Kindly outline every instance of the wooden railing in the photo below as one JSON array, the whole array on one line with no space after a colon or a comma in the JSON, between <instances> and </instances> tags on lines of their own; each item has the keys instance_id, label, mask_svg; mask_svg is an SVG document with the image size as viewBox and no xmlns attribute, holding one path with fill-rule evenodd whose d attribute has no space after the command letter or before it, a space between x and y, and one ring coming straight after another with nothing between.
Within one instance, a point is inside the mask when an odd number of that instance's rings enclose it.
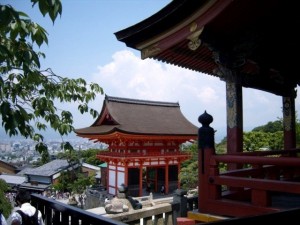
<instances>
[{"instance_id":1,"label":"wooden railing","mask_svg":"<svg viewBox=\"0 0 300 225\"><path fill-rule=\"evenodd\" d=\"M176 219L180 214L180 201L174 202L168 198L164 203L162 200L153 201L153 206L149 206L144 208L123 213L115 214L98 215L73 206L68 205L52 199L42 196L38 194L32 194L32 204L38 208L42 213L44 217L45 225L91 225L123 225L127 224L131 225L142 224L152 224L163 225L171 225L176 224Z\"/></svg>"},{"instance_id":2,"label":"wooden railing","mask_svg":"<svg viewBox=\"0 0 300 225\"><path fill-rule=\"evenodd\" d=\"M282 210L278 207L272 204L272 197L277 193L296 194L300 194L300 158L296 157L300 150L295 150L265 151L261 152L215 155L213 149L205 151L204 158L204 170L201 175L201 185L199 205L199 211L233 217L239 217L263 214ZM235 165L236 169L223 172L220 171L220 164Z\"/></svg>"},{"instance_id":3,"label":"wooden railing","mask_svg":"<svg viewBox=\"0 0 300 225\"><path fill-rule=\"evenodd\" d=\"M73 206L68 205L55 200L49 199L51 198L44 197L38 194L32 194L32 204L38 208L42 212L44 219L46 225L94 225L98 224L105 225L127 225L120 221L111 219L106 217L89 212L86 211Z\"/></svg>"},{"instance_id":4,"label":"wooden railing","mask_svg":"<svg viewBox=\"0 0 300 225\"><path fill-rule=\"evenodd\" d=\"M164 225L177 225L177 217L187 217L188 212L197 211L198 197L196 196L190 197L186 197L186 195L179 195L172 200L170 198L165 200L159 200L154 203L154 206L119 214L109 215L109 217L97 215L79 208L68 205L37 194L32 194L32 204L38 208L42 212L45 221L45 225L93 225L103 224L106 225L126 225L124 224L133 225L143 224L145 225L149 224ZM210 218L206 221L203 219L201 222L196 220L196 224L201 224L206 223L220 225L232 225L275 224L282 224L288 222L289 225L295 225L300 222L296 219L300 214L300 208L284 210L278 212L268 213L262 215L237 218L229 218L221 219L218 221L212 219L213 214L209 215ZM201 218L205 218L202 214Z\"/></svg>"},{"instance_id":5,"label":"wooden railing","mask_svg":"<svg viewBox=\"0 0 300 225\"><path fill-rule=\"evenodd\" d=\"M142 224L150 224L167 225L171 225L176 224L176 218L174 218L173 212L176 212L175 208L178 204L167 203L163 203L150 207L144 208L137 210L132 210L126 213L114 214L109 214L108 216L112 219L121 221L131 225Z\"/></svg>"},{"instance_id":6,"label":"wooden railing","mask_svg":"<svg viewBox=\"0 0 300 225\"><path fill-rule=\"evenodd\" d=\"M251 216L235 218L230 218L211 222L207 222L207 224L214 225L255 225L253 224L262 225L273 224L286 225L284 224L293 225L298 225L299 223L300 222L296 219L299 218L300 212L300 208L295 208L297 209L290 209L272 213L268 213L261 215L255 216ZM199 223L195 224L202 225L203 225L203 222Z\"/></svg>"}]
</instances>

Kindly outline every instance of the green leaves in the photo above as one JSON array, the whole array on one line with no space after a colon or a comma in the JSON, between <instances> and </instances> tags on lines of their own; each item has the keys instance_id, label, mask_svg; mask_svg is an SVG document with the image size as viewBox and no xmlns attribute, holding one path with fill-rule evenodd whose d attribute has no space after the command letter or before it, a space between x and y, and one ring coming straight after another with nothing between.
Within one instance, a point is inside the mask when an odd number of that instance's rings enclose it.
<instances>
[{"instance_id":1,"label":"green leaves","mask_svg":"<svg viewBox=\"0 0 300 225\"><path fill-rule=\"evenodd\" d=\"M48 43L48 34L46 30L38 24L32 21L26 13L18 11L9 5L0 5L0 116L5 132L11 136L20 135L29 138L37 142L36 150L44 154L44 160L47 160L47 146L43 144L44 137L38 132L51 128L58 132L61 136L66 135L74 131L72 113L64 108L58 109L56 105L57 102L78 104L78 111L85 113L89 112L94 118L98 115L97 111L89 107L89 103L95 99L97 94L103 94L102 88L96 83L89 84L82 78L76 79L72 79L55 74L51 69L41 70L40 57L45 57L44 53L38 52L35 48ZM54 24L57 16L62 14L62 5L60 0L31 0L33 7L37 4L43 16L48 15ZM72 146L65 144L64 149L71 150Z\"/></svg>"},{"instance_id":2,"label":"green leaves","mask_svg":"<svg viewBox=\"0 0 300 225\"><path fill-rule=\"evenodd\" d=\"M243 142L244 148L247 151L257 151L261 149L266 148L270 150L279 150L283 149L283 131L269 132L255 131L251 131L253 132L244 132L243 138Z\"/></svg>"},{"instance_id":3,"label":"green leaves","mask_svg":"<svg viewBox=\"0 0 300 225\"><path fill-rule=\"evenodd\" d=\"M55 19L56 21L57 16L62 14L62 5L60 0L31 0L31 1L33 4L33 6L38 3L38 5L39 9L43 16L45 16L48 14L54 24Z\"/></svg>"},{"instance_id":4,"label":"green leaves","mask_svg":"<svg viewBox=\"0 0 300 225\"><path fill-rule=\"evenodd\" d=\"M11 187L2 179L0 179L0 212L5 216L3 217L8 218L11 213L11 212L13 209L13 207L10 201L5 194L6 193L11 190Z\"/></svg>"},{"instance_id":5,"label":"green leaves","mask_svg":"<svg viewBox=\"0 0 300 225\"><path fill-rule=\"evenodd\" d=\"M38 46L41 46L43 43L44 41L47 45L48 43L48 37L47 39L48 32L47 34L46 30L36 23L32 23L31 30L30 29L31 34L31 38L32 42L36 42Z\"/></svg>"}]
</instances>

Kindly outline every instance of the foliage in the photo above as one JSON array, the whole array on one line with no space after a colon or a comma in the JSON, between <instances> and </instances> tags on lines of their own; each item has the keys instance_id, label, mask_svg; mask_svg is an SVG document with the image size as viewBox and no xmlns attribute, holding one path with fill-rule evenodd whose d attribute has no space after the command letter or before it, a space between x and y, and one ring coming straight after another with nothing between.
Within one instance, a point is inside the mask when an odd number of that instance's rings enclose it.
<instances>
[{"instance_id":1,"label":"foliage","mask_svg":"<svg viewBox=\"0 0 300 225\"><path fill-rule=\"evenodd\" d=\"M180 171L179 178L181 184L181 188L185 190L189 190L194 188L198 186L198 161L192 161L191 163L187 165L182 167Z\"/></svg>"},{"instance_id":2,"label":"foliage","mask_svg":"<svg viewBox=\"0 0 300 225\"><path fill-rule=\"evenodd\" d=\"M259 132L257 131L263 132L267 132L274 133L279 131L283 131L283 120L281 119L279 119L273 122L269 122L265 125L259 126L251 130L254 132ZM296 147L298 148L300 145L300 122L298 118L297 111L296 113L296 122L295 126L296 132ZM270 148L273 149L281 149L278 147L273 147L275 148Z\"/></svg>"},{"instance_id":3,"label":"foliage","mask_svg":"<svg viewBox=\"0 0 300 225\"><path fill-rule=\"evenodd\" d=\"M243 139L244 150L249 151L254 151L264 149L264 148L270 150L278 150L283 149L283 131L278 131L273 133L267 132L244 132L243 136L244 140Z\"/></svg>"},{"instance_id":4,"label":"foliage","mask_svg":"<svg viewBox=\"0 0 300 225\"><path fill-rule=\"evenodd\" d=\"M274 150L278 150L283 149L283 123L282 119L278 119L278 120L272 122L268 122L267 124L260 126L256 127L250 132L244 132L243 137L244 150L249 151L254 151L263 149Z\"/></svg>"},{"instance_id":5,"label":"foliage","mask_svg":"<svg viewBox=\"0 0 300 225\"><path fill-rule=\"evenodd\" d=\"M268 122L267 124L260 126L256 127L250 132L244 132L243 135L243 145L244 151L253 151L262 149L277 150L283 149L283 127L282 123L283 123L282 119L279 119L273 122ZM226 147L227 143L226 136L220 143L216 145L217 151L218 153L218 149L222 148L224 150L220 150L224 153L226 152ZM299 138L295 138L300 141L300 122L296 122L296 133L298 134Z\"/></svg>"},{"instance_id":6,"label":"foliage","mask_svg":"<svg viewBox=\"0 0 300 225\"><path fill-rule=\"evenodd\" d=\"M189 152L191 154L191 158L187 160L182 163L180 172L179 176L180 184L181 182L181 187L185 190L189 190L194 189L197 185L198 187L198 146L197 142L185 147L183 151L185 152ZM226 153L226 142L219 143L221 144L216 145L216 154L222 154ZM221 171L225 171L226 169L226 165L222 163L221 162L219 166Z\"/></svg>"},{"instance_id":7,"label":"foliage","mask_svg":"<svg viewBox=\"0 0 300 225\"><path fill-rule=\"evenodd\" d=\"M219 143L215 145L216 153L219 154L225 154L227 151L227 139L225 138L224 137L223 141L222 141Z\"/></svg>"},{"instance_id":8,"label":"foliage","mask_svg":"<svg viewBox=\"0 0 300 225\"><path fill-rule=\"evenodd\" d=\"M66 159L70 165L74 165L72 170L61 173L61 175L58 179L58 183L52 186L55 190L66 191L77 193L82 193L85 189L85 187L92 185L96 182L95 178L92 176L86 176L82 174L79 168L76 168L76 165L81 165L83 161L86 162L86 159L94 160L96 164L92 165L99 165L100 161L95 157L99 150L93 149L83 151L75 151L72 146L66 146L66 144L69 145L69 143L63 143L61 148L67 148L67 150L63 152L58 154L57 157L61 159Z\"/></svg>"},{"instance_id":9,"label":"foliage","mask_svg":"<svg viewBox=\"0 0 300 225\"><path fill-rule=\"evenodd\" d=\"M80 155L74 149L72 145L68 142L65 142L61 143L61 149L65 150L62 158L67 160L69 164L69 165L73 165L80 164L81 160Z\"/></svg>"},{"instance_id":10,"label":"foliage","mask_svg":"<svg viewBox=\"0 0 300 225\"><path fill-rule=\"evenodd\" d=\"M74 162L82 160L81 161L92 165L97 166L103 162L97 158L97 154L101 151L98 149L86 149L88 150L80 151L68 150L57 154L57 158L62 159L70 159L68 160Z\"/></svg>"},{"instance_id":11,"label":"foliage","mask_svg":"<svg viewBox=\"0 0 300 225\"><path fill-rule=\"evenodd\" d=\"M272 122L268 122L267 124L260 126L256 127L253 129L251 130L254 132L261 132L270 133L274 133L278 131L283 131L283 123L282 119L280 119Z\"/></svg>"},{"instance_id":12,"label":"foliage","mask_svg":"<svg viewBox=\"0 0 300 225\"><path fill-rule=\"evenodd\" d=\"M30 20L26 13L18 11L9 5L0 5L0 113L2 120L2 125L9 136L14 136L19 135L36 141L36 150L41 153L47 152L47 146L43 144L43 136L40 132L52 128L62 136L67 135L74 131L72 113L64 109L60 109L55 106L56 102L71 103L78 103L78 110L81 114L89 112L94 118L99 113L88 106L89 102L95 99L97 93L103 94L102 88L97 84L93 83L89 84L83 79L71 79L57 75L49 68L45 69L41 69L40 58L45 57L44 53L34 50L44 44L48 44L47 31L38 24ZM62 5L60 0L31 0L33 6L38 5L39 9L43 16L48 15L54 24L58 15L62 15ZM43 156L43 160L47 161L47 154ZM67 143L66 148L71 147Z\"/></svg>"},{"instance_id":13,"label":"foliage","mask_svg":"<svg viewBox=\"0 0 300 225\"><path fill-rule=\"evenodd\" d=\"M52 185L52 187L56 190L65 192L78 193L82 193L85 189L88 186L92 185L96 183L95 177L91 176L85 176L82 172L81 174L80 168L76 169L74 167L72 171L66 171L62 172L59 178L57 183Z\"/></svg>"},{"instance_id":14,"label":"foliage","mask_svg":"<svg viewBox=\"0 0 300 225\"><path fill-rule=\"evenodd\" d=\"M47 149L47 146L43 143L38 143L35 147L37 152L38 151L40 150L41 157L40 164L41 165L48 163L50 160L50 155Z\"/></svg>"},{"instance_id":15,"label":"foliage","mask_svg":"<svg viewBox=\"0 0 300 225\"><path fill-rule=\"evenodd\" d=\"M10 189L9 185L2 179L0 179L0 210L7 219L13 209L12 205L9 200L5 195L5 193L9 191Z\"/></svg>"},{"instance_id":16,"label":"foliage","mask_svg":"<svg viewBox=\"0 0 300 225\"><path fill-rule=\"evenodd\" d=\"M101 151L97 149L87 149L89 150L81 151L81 157L83 160L85 162L92 165L97 166L102 163L97 157L97 154Z\"/></svg>"},{"instance_id":17,"label":"foliage","mask_svg":"<svg viewBox=\"0 0 300 225\"><path fill-rule=\"evenodd\" d=\"M83 193L86 188L87 187L91 185L95 184L96 181L94 176L85 176L84 174L80 173L76 175L78 176L77 177L74 181L74 182L69 183L69 189L71 189L73 193Z\"/></svg>"},{"instance_id":18,"label":"foliage","mask_svg":"<svg viewBox=\"0 0 300 225\"><path fill-rule=\"evenodd\" d=\"M223 141L218 144L216 144L215 148L216 154L226 154L227 150L227 139L225 138L224 137ZM227 164L222 162L219 163L219 168L221 172L223 172L227 170Z\"/></svg>"},{"instance_id":19,"label":"foliage","mask_svg":"<svg viewBox=\"0 0 300 225\"><path fill-rule=\"evenodd\" d=\"M270 150L278 150L283 149L283 129L282 120L278 120L273 122L269 122L265 125L260 126L256 127L250 132L243 132L243 143L245 151L254 151L266 148ZM188 190L197 186L198 178L198 154L197 143L195 143L187 147L183 150L191 153L192 156L189 160L182 162L179 178L182 185L182 188ZM225 136L224 139L219 143L215 145L216 154L226 154L227 150L227 139ZM297 146L300 146L300 123L298 119L296 122ZM219 167L221 172L226 171L226 164L220 162Z\"/></svg>"},{"instance_id":20,"label":"foliage","mask_svg":"<svg viewBox=\"0 0 300 225\"><path fill-rule=\"evenodd\" d=\"M72 179L71 180L70 174L71 173L69 173L65 171L63 173L62 171L58 179L58 182L52 185L52 189L53 188L58 191L62 191L65 192L69 191L68 189L68 185Z\"/></svg>"},{"instance_id":21,"label":"foliage","mask_svg":"<svg viewBox=\"0 0 300 225\"><path fill-rule=\"evenodd\" d=\"M182 163L181 168L179 175L179 179L181 184L181 188L185 190L189 190L196 187L198 184L198 147L197 149L198 143L194 143L192 144L184 147L183 151L185 152L189 152L191 154L191 158L187 160Z\"/></svg>"}]
</instances>

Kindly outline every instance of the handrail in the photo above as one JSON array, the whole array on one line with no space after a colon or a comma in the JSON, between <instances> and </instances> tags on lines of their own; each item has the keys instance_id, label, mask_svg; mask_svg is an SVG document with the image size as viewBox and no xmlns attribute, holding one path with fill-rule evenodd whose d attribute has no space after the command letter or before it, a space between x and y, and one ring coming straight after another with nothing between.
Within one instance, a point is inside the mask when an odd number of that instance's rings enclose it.
<instances>
[{"instance_id":1,"label":"handrail","mask_svg":"<svg viewBox=\"0 0 300 225\"><path fill-rule=\"evenodd\" d=\"M54 225L63 224L80 225L78 224L87 225L93 225L97 224L106 225L127 225L121 221L113 220L109 218L86 211L73 206L68 205L51 199L43 196L39 194L31 194L32 204L39 209L42 213L44 217L45 225Z\"/></svg>"},{"instance_id":2,"label":"handrail","mask_svg":"<svg viewBox=\"0 0 300 225\"><path fill-rule=\"evenodd\" d=\"M291 154L300 153L300 149L294 148L296 149L280 150L271 150L257 151L245 152L229 153L225 154L228 155L240 155L249 156L247 155L259 156L276 155L281 154L279 155L284 155Z\"/></svg>"},{"instance_id":3,"label":"handrail","mask_svg":"<svg viewBox=\"0 0 300 225\"><path fill-rule=\"evenodd\" d=\"M214 148L208 148L203 151L202 167L204 168L199 176L199 210L210 213L235 217L257 215L280 210L274 203L276 197L279 193L284 194L293 194L300 195L300 157L298 157L299 149L294 149L275 151L266 151L249 153L219 154L215 154ZM220 167L220 163L227 164L229 170L221 171L225 167Z\"/></svg>"},{"instance_id":4,"label":"handrail","mask_svg":"<svg viewBox=\"0 0 300 225\"><path fill-rule=\"evenodd\" d=\"M179 214L180 202L172 202L170 198L167 198L165 201L161 200L154 200L152 206L136 210L130 210L129 212L125 212L117 214L108 214L98 215L73 206L68 205L64 203L45 197L39 194L31 194L32 204L36 207L41 211L46 225L57 225L61 224L80 225L95 225L99 224L104 225L135 225L140 223L140 221L143 221L143 224L150 224L154 221L155 224L167 225L168 224L176 224L176 218Z\"/></svg>"},{"instance_id":5,"label":"handrail","mask_svg":"<svg viewBox=\"0 0 300 225\"><path fill-rule=\"evenodd\" d=\"M215 155L211 158L217 162L232 163L246 164L267 165L287 166L294 167L292 166L297 166L297 168L300 164L300 158L294 157L268 157L256 156L252 156L246 155L248 156L236 155Z\"/></svg>"},{"instance_id":6,"label":"handrail","mask_svg":"<svg viewBox=\"0 0 300 225\"><path fill-rule=\"evenodd\" d=\"M264 224L284 224L288 223L290 225L298 225L300 222L296 219L291 219L294 218L298 218L300 214L300 208L296 208L294 209L284 210L279 212L267 213L263 215L254 216L250 216L239 218L231 218L223 220L221 220L213 222L209 222L208 224L215 225L243 225ZM204 223L200 223L199 225L203 224Z\"/></svg>"}]
</instances>

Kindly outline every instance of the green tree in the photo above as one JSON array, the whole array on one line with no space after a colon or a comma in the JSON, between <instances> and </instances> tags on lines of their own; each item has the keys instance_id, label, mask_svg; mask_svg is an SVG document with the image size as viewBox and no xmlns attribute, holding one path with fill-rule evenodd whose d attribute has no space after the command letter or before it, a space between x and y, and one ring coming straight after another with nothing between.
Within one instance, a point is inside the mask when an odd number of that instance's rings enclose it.
<instances>
[{"instance_id":1,"label":"green tree","mask_svg":"<svg viewBox=\"0 0 300 225\"><path fill-rule=\"evenodd\" d=\"M187 190L194 188L198 185L198 152L197 143L193 143L193 144L185 146L183 150L183 152L187 152L191 154L191 158L187 160L182 163L179 175L179 179L181 184L182 189Z\"/></svg>"},{"instance_id":2,"label":"green tree","mask_svg":"<svg viewBox=\"0 0 300 225\"><path fill-rule=\"evenodd\" d=\"M282 119L278 119L278 120L272 122L268 122L267 124L260 126L256 127L250 132L244 132L243 137L244 150L249 151L253 151L265 148L272 150L278 150L283 149L283 123Z\"/></svg>"},{"instance_id":3,"label":"green tree","mask_svg":"<svg viewBox=\"0 0 300 225\"><path fill-rule=\"evenodd\" d=\"M256 127L253 129L251 130L254 132L264 132L273 133L279 131L283 131L283 123L282 119L278 119L278 120L272 122L268 122L267 124L260 126Z\"/></svg>"},{"instance_id":4,"label":"green tree","mask_svg":"<svg viewBox=\"0 0 300 225\"><path fill-rule=\"evenodd\" d=\"M62 143L62 149L68 149L63 152L58 154L57 157L61 159L66 159L73 169L63 172L58 179L58 183L53 186L54 189L62 191L67 191L75 193L82 193L87 186L93 185L96 181L94 176L87 176L81 172L81 166L82 162L89 158L93 158L93 160L98 160L95 165L99 165L99 161L96 157L96 155L100 150L92 149L84 151L75 151L72 146L66 146L70 143Z\"/></svg>"},{"instance_id":5,"label":"green tree","mask_svg":"<svg viewBox=\"0 0 300 225\"><path fill-rule=\"evenodd\" d=\"M283 149L283 131L278 131L273 133L267 132L244 132L243 136L244 140L243 139L244 150L249 151L256 151L261 149L264 148L271 150L278 150Z\"/></svg>"},{"instance_id":6,"label":"green tree","mask_svg":"<svg viewBox=\"0 0 300 225\"><path fill-rule=\"evenodd\" d=\"M181 187L186 190L192 189L198 186L198 166L199 168L198 161L198 156L199 152L198 147L198 143L196 142L192 144L187 146L182 150L185 152L189 152L191 155L190 159L187 160L182 163L181 166L179 177L180 183L181 183ZM226 152L226 138L224 138L224 140L220 143L216 145L216 154L225 154ZM219 166L221 171L225 171L226 167L226 165L222 163L221 162Z\"/></svg>"},{"instance_id":7,"label":"green tree","mask_svg":"<svg viewBox=\"0 0 300 225\"><path fill-rule=\"evenodd\" d=\"M69 183L68 187L69 187L70 191L71 189L73 193L83 193L86 188L87 187L91 185L95 184L96 181L94 176L85 176L84 174L80 173L77 175L77 179L73 182Z\"/></svg>"},{"instance_id":8,"label":"green tree","mask_svg":"<svg viewBox=\"0 0 300 225\"><path fill-rule=\"evenodd\" d=\"M260 126L256 127L250 132L243 132L243 143L245 151L256 151L262 148L267 148L271 150L278 150L283 149L283 131L282 120L278 120L273 122L269 122L265 125ZM182 188L187 190L193 188L197 187L198 177L198 154L197 143L193 143L193 144L186 147L183 151L190 152L192 157L189 160L182 162L179 178L182 185ZM224 139L219 143L215 145L216 154L226 154L227 150L227 139L225 136ZM296 125L296 129L297 137L300 137L300 123L297 119ZM221 163L220 162L219 167L221 172L226 170L227 164ZM298 145L300 142L300 138L296 138L299 140Z\"/></svg>"},{"instance_id":9,"label":"green tree","mask_svg":"<svg viewBox=\"0 0 300 225\"><path fill-rule=\"evenodd\" d=\"M83 79L71 79L57 75L50 68L44 69L41 68L40 57L45 57L45 54L36 50L39 47L44 44L48 44L47 31L38 24L30 20L27 14L16 10L10 5L0 5L0 111L0 115L5 132L10 136L20 135L26 138L36 141L36 150L41 153L47 151L47 147L43 142L44 138L41 132L49 129L53 129L63 137L74 131L72 113L65 109L60 109L55 106L56 102L71 103L76 102L80 113L90 113L94 118L99 113L88 106L89 102L95 99L97 93L103 94L103 90L98 84L94 83L89 84ZM62 14L62 5L60 0L31 0L33 6L38 5L39 9L43 16L49 16L53 23L56 20L57 16ZM47 160L47 154L46 154L43 159ZM67 144L66 147L71 146Z\"/></svg>"},{"instance_id":10,"label":"green tree","mask_svg":"<svg viewBox=\"0 0 300 225\"><path fill-rule=\"evenodd\" d=\"M74 168L71 170L62 172L59 178L57 183L52 185L52 186L55 190L67 192L68 191L72 193L82 193L88 185L89 186L95 184L96 181L94 176L87 176L83 173L82 172L80 167L76 168Z\"/></svg>"},{"instance_id":11,"label":"green tree","mask_svg":"<svg viewBox=\"0 0 300 225\"><path fill-rule=\"evenodd\" d=\"M70 191L68 186L71 181L72 183L72 178L70 176L70 172L64 171L62 171L58 179L58 182L52 185L52 187L56 190L65 192Z\"/></svg>"},{"instance_id":12,"label":"green tree","mask_svg":"<svg viewBox=\"0 0 300 225\"><path fill-rule=\"evenodd\" d=\"M97 154L102 150L96 149L87 149L89 150L81 151L81 157L83 160L85 162L92 165L97 166L102 163L97 157Z\"/></svg>"},{"instance_id":13,"label":"green tree","mask_svg":"<svg viewBox=\"0 0 300 225\"><path fill-rule=\"evenodd\" d=\"M88 149L86 150L77 151L71 150L72 151L68 150L63 152L61 152L57 154L57 158L62 159L73 160L73 162L81 160L81 161L92 165L97 166L103 162L97 158L97 154L102 150L96 149ZM67 147L70 148L72 147Z\"/></svg>"},{"instance_id":14,"label":"green tree","mask_svg":"<svg viewBox=\"0 0 300 225\"><path fill-rule=\"evenodd\" d=\"M10 188L8 184L2 179L0 179L0 210L7 219L13 208L11 203L10 203L8 199L5 195L6 192L10 190Z\"/></svg>"}]
</instances>

